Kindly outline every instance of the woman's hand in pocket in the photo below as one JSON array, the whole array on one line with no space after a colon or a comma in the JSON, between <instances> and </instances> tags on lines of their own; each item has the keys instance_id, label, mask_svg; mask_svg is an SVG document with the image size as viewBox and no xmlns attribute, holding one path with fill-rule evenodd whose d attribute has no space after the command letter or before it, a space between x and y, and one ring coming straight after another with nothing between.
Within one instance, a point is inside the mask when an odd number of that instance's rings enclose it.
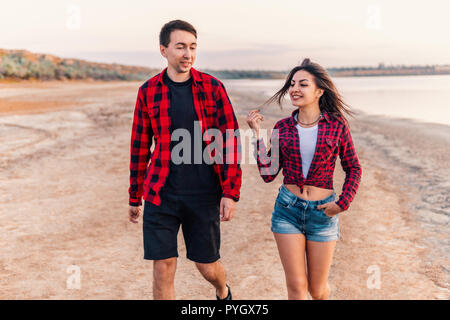
<instances>
[{"instance_id":1,"label":"woman's hand in pocket","mask_svg":"<svg viewBox=\"0 0 450 320\"><path fill-rule=\"evenodd\" d=\"M328 203L327 203L320 205L317 206L317 209L325 211L324 212L324 214L330 217L332 217L344 211L344 210L334 202L330 202Z\"/></svg>"}]
</instances>

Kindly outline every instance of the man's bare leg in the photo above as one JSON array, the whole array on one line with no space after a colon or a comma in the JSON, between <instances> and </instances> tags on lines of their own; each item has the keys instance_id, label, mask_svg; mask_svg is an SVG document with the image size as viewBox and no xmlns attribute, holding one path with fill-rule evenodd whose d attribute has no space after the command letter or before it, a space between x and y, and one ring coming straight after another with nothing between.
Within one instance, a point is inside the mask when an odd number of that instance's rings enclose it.
<instances>
[{"instance_id":1,"label":"man's bare leg","mask_svg":"<svg viewBox=\"0 0 450 320\"><path fill-rule=\"evenodd\" d=\"M216 288L216 294L220 299L224 299L228 294L228 289L226 286L226 275L225 270L223 266L220 261L216 261L212 263L195 263L202 276Z\"/></svg>"},{"instance_id":2,"label":"man's bare leg","mask_svg":"<svg viewBox=\"0 0 450 320\"><path fill-rule=\"evenodd\" d=\"M177 263L177 257L170 258L161 260L154 260L153 277L153 296L154 300L175 300L174 286L174 282L175 274Z\"/></svg>"}]
</instances>

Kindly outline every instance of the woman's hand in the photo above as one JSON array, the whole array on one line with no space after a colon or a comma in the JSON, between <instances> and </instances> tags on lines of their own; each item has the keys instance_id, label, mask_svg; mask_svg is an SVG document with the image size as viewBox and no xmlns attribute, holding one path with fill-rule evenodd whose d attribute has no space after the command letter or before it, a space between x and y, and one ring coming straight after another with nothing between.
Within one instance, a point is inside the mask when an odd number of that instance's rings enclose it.
<instances>
[{"instance_id":1,"label":"woman's hand","mask_svg":"<svg viewBox=\"0 0 450 320\"><path fill-rule=\"evenodd\" d=\"M257 137L259 137L260 123L258 122L263 121L263 117L260 113L259 115L259 109L255 109L250 111L247 117L247 122L249 126L255 133Z\"/></svg>"},{"instance_id":2,"label":"woman's hand","mask_svg":"<svg viewBox=\"0 0 450 320\"><path fill-rule=\"evenodd\" d=\"M320 205L317 206L317 209L325 211L324 212L324 214L330 217L332 217L337 214L344 211L341 207L340 207L334 202L330 202L328 203L327 203Z\"/></svg>"}]
</instances>

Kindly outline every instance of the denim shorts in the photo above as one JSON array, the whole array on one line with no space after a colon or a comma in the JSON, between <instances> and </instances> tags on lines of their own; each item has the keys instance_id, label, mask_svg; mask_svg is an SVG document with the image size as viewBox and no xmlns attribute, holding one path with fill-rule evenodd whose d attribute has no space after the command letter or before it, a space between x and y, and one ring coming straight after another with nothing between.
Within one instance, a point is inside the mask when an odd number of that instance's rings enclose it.
<instances>
[{"instance_id":1,"label":"denim shorts","mask_svg":"<svg viewBox=\"0 0 450 320\"><path fill-rule=\"evenodd\" d=\"M298 197L292 193L283 185L279 189L279 193L276 199L271 221L271 231L275 233L288 234L304 234L307 240L323 242L339 240L339 213L331 217L327 216L322 210L317 209L317 206L323 204L334 201L336 197L335 193L324 199L315 201L309 201Z\"/></svg>"}]
</instances>

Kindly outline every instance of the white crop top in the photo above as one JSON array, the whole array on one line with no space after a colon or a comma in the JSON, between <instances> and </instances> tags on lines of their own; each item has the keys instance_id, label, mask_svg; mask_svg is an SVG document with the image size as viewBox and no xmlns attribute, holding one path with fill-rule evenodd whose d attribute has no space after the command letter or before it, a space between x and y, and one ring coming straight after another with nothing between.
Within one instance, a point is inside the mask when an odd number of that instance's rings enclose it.
<instances>
[{"instance_id":1,"label":"white crop top","mask_svg":"<svg viewBox=\"0 0 450 320\"><path fill-rule=\"evenodd\" d=\"M310 166L312 162L316 147L318 131L318 124L312 127L308 128L304 128L297 124L296 127L298 131L300 144L300 150L302 162L302 168L303 176L306 180Z\"/></svg>"}]
</instances>

